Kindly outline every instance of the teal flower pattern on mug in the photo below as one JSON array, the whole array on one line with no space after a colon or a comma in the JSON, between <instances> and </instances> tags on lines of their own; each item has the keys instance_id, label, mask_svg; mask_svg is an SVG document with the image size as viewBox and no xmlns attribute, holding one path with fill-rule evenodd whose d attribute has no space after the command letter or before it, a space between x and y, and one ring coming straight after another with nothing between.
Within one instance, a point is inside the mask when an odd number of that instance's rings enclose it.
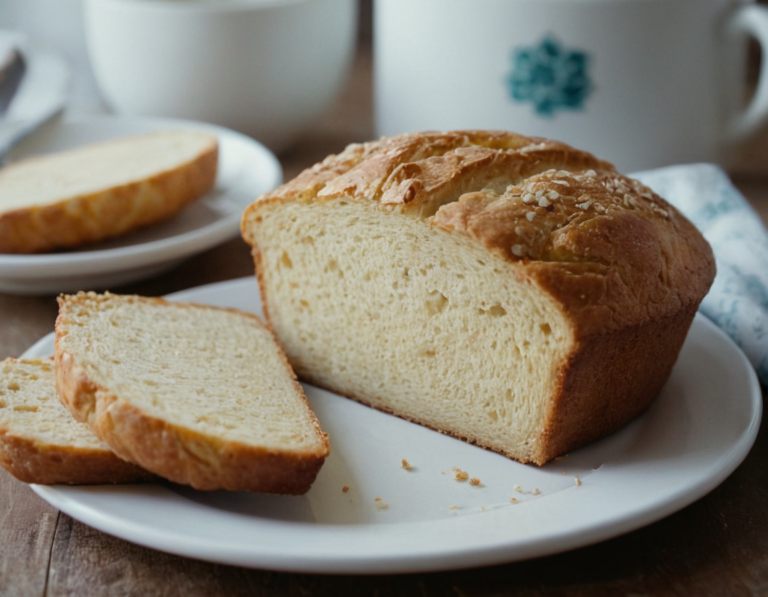
<instances>
[{"instance_id":1,"label":"teal flower pattern on mug","mask_svg":"<svg viewBox=\"0 0 768 597\"><path fill-rule=\"evenodd\" d=\"M589 75L590 57L586 52L566 49L553 36L547 36L538 45L513 49L512 71L508 79L509 92L513 101L532 103L537 114L544 116L553 116L558 109L583 110L586 100L594 88Z\"/></svg>"}]
</instances>

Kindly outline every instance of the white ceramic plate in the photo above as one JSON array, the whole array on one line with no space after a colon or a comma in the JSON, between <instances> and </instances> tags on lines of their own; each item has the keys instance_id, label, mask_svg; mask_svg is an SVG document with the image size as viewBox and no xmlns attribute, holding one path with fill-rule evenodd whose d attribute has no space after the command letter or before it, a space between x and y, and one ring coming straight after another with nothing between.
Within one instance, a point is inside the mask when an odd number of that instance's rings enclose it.
<instances>
[{"instance_id":1,"label":"white ceramic plate","mask_svg":"<svg viewBox=\"0 0 768 597\"><path fill-rule=\"evenodd\" d=\"M222 127L196 122L171 119L106 116L68 116L61 123L43 128L25 140L11 152L10 157L15 158L64 149L116 137L172 128L202 129L217 134L220 144L219 170L214 188L170 220L143 229L129 235L75 251L34 255L18 255L0 254L0 292L23 294L39 294L108 289L160 273L196 253L201 252L239 235L240 217L246 206L262 193L270 190L282 182L282 170L276 157L261 144L246 136Z\"/></svg>"},{"instance_id":2,"label":"white ceramic plate","mask_svg":"<svg viewBox=\"0 0 768 597\"><path fill-rule=\"evenodd\" d=\"M693 502L717 486L738 466L754 442L761 415L761 394L754 372L743 355L717 327L698 315L669 382L651 409L621 432L541 468L527 466L307 385L308 397L331 441L331 453L308 495L295 497L219 492L203 493L170 484L112 487L32 486L39 496L72 517L105 532L148 547L195 558L241 566L306 572L365 573L430 571L500 563L564 551L619 535L657 520ZM260 312L260 303L255 280L245 279L179 292L173 298ZM30 349L25 356L51 355L54 341L49 335ZM455 480L454 466L480 481L479 486ZM411 471L402 468L402 458L412 465Z\"/></svg>"}]
</instances>

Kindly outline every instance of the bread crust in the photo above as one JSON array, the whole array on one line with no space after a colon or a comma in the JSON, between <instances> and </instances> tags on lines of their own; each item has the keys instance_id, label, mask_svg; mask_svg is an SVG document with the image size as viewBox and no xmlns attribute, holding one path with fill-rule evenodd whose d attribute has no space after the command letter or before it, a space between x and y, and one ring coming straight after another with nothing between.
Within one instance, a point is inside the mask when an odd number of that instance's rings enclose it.
<instances>
[{"instance_id":1,"label":"bread crust","mask_svg":"<svg viewBox=\"0 0 768 597\"><path fill-rule=\"evenodd\" d=\"M607 325L617 328L672 314L704 297L715 275L715 262L711 248L695 227L670 204L647 187L619 173L608 163L558 142L497 131L460 131L451 133L413 133L352 146L301 173L298 177L263 196L246 209L241 226L244 239L257 251L258 244L249 221L272 202L320 202L345 197L388 210L420 218L430 227L467 236L485 247L488 252L515 266L517 277L538 283L564 304L581 333L604 332Z\"/></svg>"},{"instance_id":2,"label":"bread crust","mask_svg":"<svg viewBox=\"0 0 768 597\"><path fill-rule=\"evenodd\" d=\"M166 220L209 190L215 182L218 166L218 143L215 137L209 135L207 140L192 159L146 177L111 186L89 193L62 197L60 201L43 205L33 205L6 211L0 211L0 253L14 253L25 254L67 249L124 235L139 228ZM11 170L47 160L46 155L10 164L3 169Z\"/></svg>"},{"instance_id":3,"label":"bread crust","mask_svg":"<svg viewBox=\"0 0 768 597\"><path fill-rule=\"evenodd\" d=\"M55 358L55 377L59 398L77 420L87 423L96 436L106 443L121 458L133 462L165 479L201 490L215 490L219 489L299 495L308 492L329 452L328 439L310 408L302 389L282 352L281 359L286 373L291 377L294 389L306 407L314 428L322 444L314 451L272 450L200 432L152 415L114 393L111 389L93 381L86 368L78 363L77 357L61 347L69 323L66 311L61 308L56 323ZM235 310L172 302L174 308L189 309L195 308L226 311L250 318L260 326L265 327L256 316ZM172 304L163 298L124 296L123 300L144 302L160 306ZM97 296L93 293L79 293L71 298L70 307L75 308L87 298ZM68 299L59 297L60 306Z\"/></svg>"},{"instance_id":4,"label":"bread crust","mask_svg":"<svg viewBox=\"0 0 768 597\"><path fill-rule=\"evenodd\" d=\"M80 485L109 484L124 484L157 481L157 476L132 463L126 461L106 451L97 452L62 446L41 446L23 436L16 435L0 429L0 464L15 477L23 482L46 485L57 484Z\"/></svg>"},{"instance_id":5,"label":"bread crust","mask_svg":"<svg viewBox=\"0 0 768 597\"><path fill-rule=\"evenodd\" d=\"M243 238L251 245L267 318L270 314L270 293L257 231L263 216L283 203L316 204L334 201L360 202L389 216L416 218L436 234L461 235L482 246L502 270L521 282L534 285L558 304L575 341L559 370L549 413L530 457L505 452L511 457L540 464L616 430L648 407L669 377L699 304L715 278L715 260L710 246L694 226L671 205L642 184L618 173L611 164L561 143L499 131L458 131L445 133L413 133L352 146L303 172L295 179L260 198L246 210L242 223ZM421 423L481 445L504 453L504 449L420 419ZM344 388L325 385L328 389L345 394Z\"/></svg>"}]
</instances>

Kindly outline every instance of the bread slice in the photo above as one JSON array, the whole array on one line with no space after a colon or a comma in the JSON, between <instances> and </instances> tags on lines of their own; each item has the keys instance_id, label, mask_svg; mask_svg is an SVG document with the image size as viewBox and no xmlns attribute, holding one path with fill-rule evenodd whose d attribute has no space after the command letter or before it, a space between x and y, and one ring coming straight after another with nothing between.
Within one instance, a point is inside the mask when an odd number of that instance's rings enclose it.
<instances>
[{"instance_id":1,"label":"bread slice","mask_svg":"<svg viewBox=\"0 0 768 597\"><path fill-rule=\"evenodd\" d=\"M83 421L120 456L170 480L204 490L223 489L292 494L307 492L329 452L329 443L273 335L256 316L234 310L127 295L84 293L60 296L55 340L56 382L59 397L77 419Z\"/></svg>"},{"instance_id":2,"label":"bread slice","mask_svg":"<svg viewBox=\"0 0 768 597\"><path fill-rule=\"evenodd\" d=\"M605 162L561 143L503 132L461 131L444 133L409 134L351 146L255 201L244 213L241 232L252 249L267 317L299 378L386 411L499 452L517 460L540 464L610 433L643 411L653 401L669 375L699 304L713 280L715 269L711 248L690 222L648 188L623 176Z\"/></svg>"},{"instance_id":3,"label":"bread slice","mask_svg":"<svg viewBox=\"0 0 768 597\"><path fill-rule=\"evenodd\" d=\"M0 465L21 481L40 484L99 484L140 482L155 479L153 475L133 464L120 459L83 424L75 421L56 396L52 359L17 359L9 358L0 363Z\"/></svg>"},{"instance_id":4,"label":"bread slice","mask_svg":"<svg viewBox=\"0 0 768 597\"><path fill-rule=\"evenodd\" d=\"M203 131L167 130L142 135L120 138L60 152L22 159L0 169L0 253L34 253L70 248L125 234L138 228L167 219L211 188L215 181L218 163L218 139Z\"/></svg>"}]
</instances>

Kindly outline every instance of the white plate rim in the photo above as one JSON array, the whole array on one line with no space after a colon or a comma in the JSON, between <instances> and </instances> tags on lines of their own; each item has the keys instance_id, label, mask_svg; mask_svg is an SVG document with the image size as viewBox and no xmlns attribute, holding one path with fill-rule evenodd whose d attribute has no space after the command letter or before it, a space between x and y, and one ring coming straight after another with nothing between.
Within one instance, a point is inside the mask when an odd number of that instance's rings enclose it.
<instances>
[{"instance_id":1,"label":"white plate rim","mask_svg":"<svg viewBox=\"0 0 768 597\"><path fill-rule=\"evenodd\" d=\"M52 269L65 268L68 275L97 274L104 272L113 272L114 268L131 269L180 258L210 248L238 235L240 227L240 214L233 213L220 218L204 226L178 234L138 244L106 249L95 248L71 252L36 254L30 255L0 254L0 279L7 277L32 279L49 275ZM67 114L57 126L60 130L69 127L119 127L127 132L134 126L139 130L155 130L163 128L183 128L206 131L215 134L223 143L230 142L253 153L254 170L258 170L263 193L283 183L283 172L280 163L275 155L262 144L248 136L227 128L207 123L182 119L138 116L122 116L99 114Z\"/></svg>"},{"instance_id":2,"label":"white plate rim","mask_svg":"<svg viewBox=\"0 0 768 597\"><path fill-rule=\"evenodd\" d=\"M575 490L554 494L548 503L544 500L527 503L531 516L549 518L549 526L537 537L520 542L500 531L509 523L509 510L494 510L454 519L385 525L362 525L343 527L263 520L254 525L269 537L279 533L290 547L206 537L194 531L175 532L111 512L109 497L99 502L98 492L103 488L80 488L32 485L33 490L50 504L76 519L102 531L144 546L183 556L238 566L300 572L361 574L426 572L497 564L554 554L602 541L645 526L677 511L707 494L731 474L747 455L756 438L762 413L762 394L754 371L746 358L729 337L702 315L697 315L691 331L713 342L718 354L736 368L733 375L741 394L728 397L748 413L748 424L738 430L728 450L715 458L706 473L670 489L662 488L632 504L623 499L598 513L590 512L590 501L604 499L604 491L624 491L622 484L631 482L631 472L613 471L614 479L606 474L607 486L587 483ZM173 300L207 302L212 293L222 296L233 296L245 292L257 292L255 281L251 277L199 287L170 295ZM53 335L48 335L29 349L25 356L39 356L49 351ZM160 492L146 499L153 504L165 501L160 485L149 488L116 491ZM656 463L651 463L644 483L653 483ZM449 539L456 536L467 538L462 544ZM553 519L560 527L552 527Z\"/></svg>"}]
</instances>

